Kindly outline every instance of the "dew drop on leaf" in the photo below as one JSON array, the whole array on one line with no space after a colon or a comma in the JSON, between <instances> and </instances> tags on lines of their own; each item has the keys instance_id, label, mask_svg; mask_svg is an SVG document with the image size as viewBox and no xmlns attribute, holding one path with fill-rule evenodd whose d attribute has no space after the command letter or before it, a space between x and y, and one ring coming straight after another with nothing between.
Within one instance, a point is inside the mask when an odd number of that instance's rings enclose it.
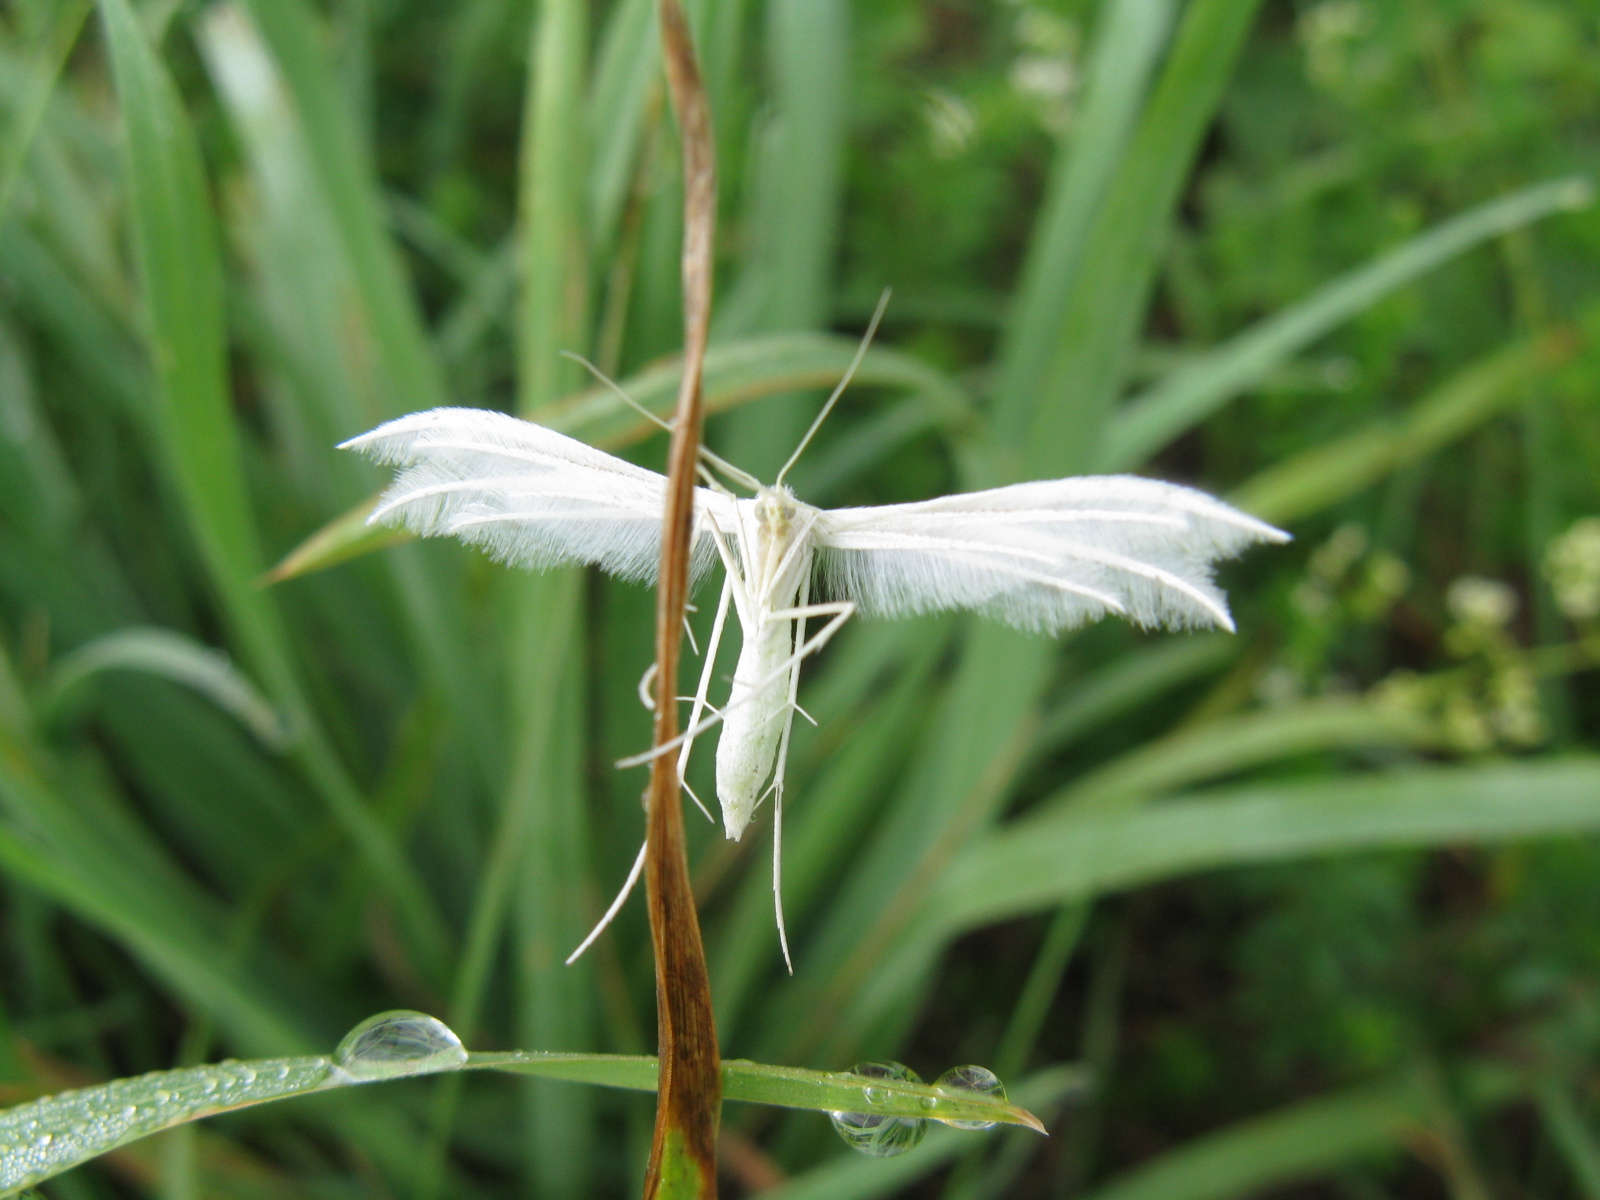
<instances>
[{"instance_id":1,"label":"dew drop on leaf","mask_svg":"<svg viewBox=\"0 0 1600 1200\"><path fill-rule=\"evenodd\" d=\"M856 1151L874 1157L890 1157L904 1153L917 1145L926 1133L927 1121L921 1118L872 1113L837 1111L829 1113L833 1126L845 1143ZM868 1062L852 1067L851 1075L921 1084L921 1078L904 1064ZM887 1089L876 1089L869 1086L863 1090L868 1105L882 1105L888 1102L892 1093Z\"/></svg>"},{"instance_id":2,"label":"dew drop on leaf","mask_svg":"<svg viewBox=\"0 0 1600 1200\"><path fill-rule=\"evenodd\" d=\"M375 1015L357 1025L339 1043L334 1055L337 1065L348 1075L359 1080L376 1080L422 1073L466 1063L467 1054L459 1038L446 1024L427 1014L408 1010L394 1010Z\"/></svg>"},{"instance_id":3,"label":"dew drop on leaf","mask_svg":"<svg viewBox=\"0 0 1600 1200\"><path fill-rule=\"evenodd\" d=\"M1008 1099L1004 1086L997 1076L987 1068L976 1065L964 1065L951 1068L937 1079L934 1086L945 1091L976 1093L986 1099L1004 1102ZM977 1130L992 1128L997 1122L965 1120L944 1120L945 1124L958 1129Z\"/></svg>"}]
</instances>

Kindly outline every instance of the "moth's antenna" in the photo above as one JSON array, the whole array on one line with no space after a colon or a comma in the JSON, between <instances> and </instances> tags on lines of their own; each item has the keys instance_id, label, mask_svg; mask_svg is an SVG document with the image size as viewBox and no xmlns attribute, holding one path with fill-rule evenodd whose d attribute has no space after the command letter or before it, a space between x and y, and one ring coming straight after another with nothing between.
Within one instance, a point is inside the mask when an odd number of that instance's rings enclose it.
<instances>
[{"instance_id":1,"label":"moth's antenna","mask_svg":"<svg viewBox=\"0 0 1600 1200\"><path fill-rule=\"evenodd\" d=\"M892 289L885 288L881 295L868 327L847 370L791 456L777 475L774 487L780 486L788 470L794 465L853 378L871 343L892 294Z\"/></svg>"},{"instance_id":2,"label":"moth's antenna","mask_svg":"<svg viewBox=\"0 0 1600 1200\"><path fill-rule=\"evenodd\" d=\"M561 355L581 364L628 406L669 434L672 429L672 423L650 411L630 396L614 381L607 376L594 364L583 356L563 349ZM702 446L699 450L700 457L716 467L738 483L752 491L759 491L761 487L759 480Z\"/></svg>"},{"instance_id":3,"label":"moth's antenna","mask_svg":"<svg viewBox=\"0 0 1600 1200\"><path fill-rule=\"evenodd\" d=\"M583 366L599 381L612 391L617 397L639 414L665 431L671 433L672 423L650 411L631 397L614 381L605 374L592 362L580 354L567 350L560 350L562 356Z\"/></svg>"}]
</instances>

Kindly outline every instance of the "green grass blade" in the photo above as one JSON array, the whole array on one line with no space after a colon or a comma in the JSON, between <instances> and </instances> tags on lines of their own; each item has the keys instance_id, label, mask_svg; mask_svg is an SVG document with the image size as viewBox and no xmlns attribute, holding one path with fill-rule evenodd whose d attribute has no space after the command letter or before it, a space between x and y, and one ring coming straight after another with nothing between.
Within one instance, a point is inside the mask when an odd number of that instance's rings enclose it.
<instances>
[{"instance_id":1,"label":"green grass blade","mask_svg":"<svg viewBox=\"0 0 1600 1200\"><path fill-rule=\"evenodd\" d=\"M571 392L583 377L578 365L562 357L562 351L583 352L587 347L589 265L586 258L586 227L582 206L587 157L583 123L572 116L583 109L587 53L586 24L587 5L580 0L550 0L540 5L532 42L521 162L519 246L520 286L517 347L519 414L532 416Z\"/></svg>"},{"instance_id":2,"label":"green grass blade","mask_svg":"<svg viewBox=\"0 0 1600 1200\"><path fill-rule=\"evenodd\" d=\"M1131 469L1343 322L1366 309L1383 296L1486 241L1553 214L1583 208L1591 202L1594 191L1588 179L1577 177L1537 185L1481 206L1448 221L1321 288L1307 298L1279 312L1180 369L1122 407L1108 429L1099 467L1107 472Z\"/></svg>"},{"instance_id":3,"label":"green grass blade","mask_svg":"<svg viewBox=\"0 0 1600 1200\"><path fill-rule=\"evenodd\" d=\"M1118 0L1102 7L1087 75L1086 97L1071 138L1057 150L1043 206L1036 222L1012 312L1003 332L994 405L995 422L1002 429L1020 427L1039 400L1038 388L1051 363L1097 211L1121 161L1171 25L1175 4L1170 0Z\"/></svg>"},{"instance_id":4,"label":"green grass blade","mask_svg":"<svg viewBox=\"0 0 1600 1200\"><path fill-rule=\"evenodd\" d=\"M1003 1078L1017 1074L1026 1066L1044 1029L1063 977L1075 954L1089 920L1091 906L1087 903L1063 905L1051 920L1023 987L1019 993L996 1052L996 1074Z\"/></svg>"},{"instance_id":5,"label":"green grass blade","mask_svg":"<svg viewBox=\"0 0 1600 1200\"><path fill-rule=\"evenodd\" d=\"M1556 1145L1587 1200L1600 1200L1600 1144L1571 1094L1570 1085L1562 1080L1551 1078L1540 1085L1537 1091L1538 1108L1545 1128Z\"/></svg>"},{"instance_id":6,"label":"green grass blade","mask_svg":"<svg viewBox=\"0 0 1600 1200\"><path fill-rule=\"evenodd\" d=\"M236 207L234 229L249 262L262 322L273 331L296 397L309 444L295 447L299 455L349 481L366 474L357 461L334 456L333 444L373 426L390 413L375 338L337 225L282 72L246 12L232 3L212 7L196 22L196 37L215 88L246 158L249 200Z\"/></svg>"},{"instance_id":7,"label":"green grass blade","mask_svg":"<svg viewBox=\"0 0 1600 1200\"><path fill-rule=\"evenodd\" d=\"M333 179L317 155L327 131L307 127L281 43L277 57L245 10L231 4L210 8L197 24L198 43L246 157L250 202L235 206L236 227L252 269L253 297L278 352L270 357L286 383L269 391L290 396L283 406L294 413L275 422L287 442L278 451L301 464L294 481L308 508L346 507L372 485L373 470L333 445L394 413L398 394L389 381L417 354L406 331L408 297L388 294L404 282L374 264L377 256L393 253L386 231L366 229L373 197L340 207L331 199L338 188L366 195L376 188L344 162ZM450 697L448 708L486 776L496 755L481 676L464 643L462 605L448 582L411 553L386 556L390 582L406 622L404 632L438 690ZM314 548L336 561L353 556L353 547L340 535ZM315 62L302 65L301 91L321 76ZM442 399L433 391L415 390L410 398L418 404ZM294 564L285 564L280 579L294 573Z\"/></svg>"},{"instance_id":8,"label":"green grass blade","mask_svg":"<svg viewBox=\"0 0 1600 1200\"><path fill-rule=\"evenodd\" d=\"M100 399L142 433L150 433L153 423L149 407L150 371L137 352L133 336L115 312L108 311L103 298L88 291L44 244L21 221L0 222L0 265L25 310L71 358Z\"/></svg>"},{"instance_id":9,"label":"green grass blade","mask_svg":"<svg viewBox=\"0 0 1600 1200\"><path fill-rule=\"evenodd\" d=\"M593 1045L596 1004L591 962L564 963L588 931L592 915L586 907L590 881L586 775L588 682L584 677L584 573L571 570L520 579L513 591L518 610L509 657L514 670L512 762L501 821L524 835L523 853L510 862L516 869L515 957L519 1035L541 1045L575 1048ZM529 1088L530 1164L543 1194L576 1197L588 1194L596 1144L590 1097L559 1093L536 1083Z\"/></svg>"},{"instance_id":10,"label":"green grass blade","mask_svg":"<svg viewBox=\"0 0 1600 1200\"><path fill-rule=\"evenodd\" d=\"M562 961L585 933L583 881L587 854L584 769L587 738L580 714L588 686L581 669L583 572L570 570L508 580L509 769L501 802L503 827L528 832L525 853L515 863L521 892L517 924L517 1032L537 1044L569 1049L586 1048L591 1037L592 985L587 964L569 969ZM587 98L589 4L584 0L545 0L538 6L530 43L518 205L519 301L516 344L517 411L525 415L544 408L575 388L581 373L561 352L588 350L588 287L592 270L586 256L587 124L579 117ZM577 1198L589 1189L594 1143L588 1098L562 1095L537 1081L526 1090L527 1170L542 1195ZM510 898L489 895L486 887L479 895L477 914Z\"/></svg>"},{"instance_id":11,"label":"green grass blade","mask_svg":"<svg viewBox=\"0 0 1600 1200\"><path fill-rule=\"evenodd\" d=\"M1253 767L1303 754L1372 747L1438 748L1446 740L1443 731L1421 717L1373 703L1334 697L1207 722L1150 742L1100 767L1044 802L1033 813L1104 810L1133 803Z\"/></svg>"},{"instance_id":12,"label":"green grass blade","mask_svg":"<svg viewBox=\"0 0 1600 1200\"><path fill-rule=\"evenodd\" d=\"M1467 366L1444 382L1395 420L1375 421L1343 437L1303 451L1259 473L1235 491L1229 500L1269 521L1287 525L1358 493L1401 467L1422 460L1525 396L1525 386L1573 352L1565 336L1515 343Z\"/></svg>"},{"instance_id":13,"label":"green grass blade","mask_svg":"<svg viewBox=\"0 0 1600 1200\"><path fill-rule=\"evenodd\" d=\"M1259 0L1194 0L1186 9L1165 66L1095 222L1061 325L1053 359L1037 384L1034 408L996 428L1002 447L1022 464L1022 478L1048 477L1091 469L1098 460L1106 425L1132 358L1175 206L1249 30Z\"/></svg>"},{"instance_id":14,"label":"green grass blade","mask_svg":"<svg viewBox=\"0 0 1600 1200\"><path fill-rule=\"evenodd\" d=\"M402 528L368 524L368 518L376 506L377 496L360 503L322 527L290 551L262 579L263 584L278 583L330 568L381 549L415 540L415 535Z\"/></svg>"},{"instance_id":15,"label":"green grass blade","mask_svg":"<svg viewBox=\"0 0 1600 1200\"><path fill-rule=\"evenodd\" d=\"M1358 1160L1396 1153L1429 1119L1431 1104L1428 1088L1416 1074L1409 1073L1392 1080L1317 1099L1240 1124L1182 1146L1090 1193L1090 1200L1223 1200L1257 1193L1319 1175Z\"/></svg>"},{"instance_id":16,"label":"green grass blade","mask_svg":"<svg viewBox=\"0 0 1600 1200\"><path fill-rule=\"evenodd\" d=\"M844 138L847 125L850 42L848 6L840 0L766 0L767 64L773 92L773 123L768 155L757 169L763 176L755 183L771 206L764 214L763 233L773 241L762 248L765 288L764 314L766 329L781 330L813 327L826 322L831 302L831 280L843 186ZM777 445L786 458L792 445Z\"/></svg>"},{"instance_id":17,"label":"green grass blade","mask_svg":"<svg viewBox=\"0 0 1600 1200\"><path fill-rule=\"evenodd\" d=\"M590 106L589 140L592 149L588 195L588 232L596 247L611 247L634 176L649 95L660 88L660 47L655 5L649 0L621 0L610 13L597 56Z\"/></svg>"},{"instance_id":18,"label":"green grass blade","mask_svg":"<svg viewBox=\"0 0 1600 1200\"><path fill-rule=\"evenodd\" d=\"M158 1072L49 1097L0 1112L0 1195L8 1195L134 1140L220 1112L310 1093L328 1086L333 1063L321 1056L258 1060Z\"/></svg>"},{"instance_id":19,"label":"green grass blade","mask_svg":"<svg viewBox=\"0 0 1600 1200\"><path fill-rule=\"evenodd\" d=\"M447 394L386 222L369 149L360 132L346 93L337 83L323 47L317 17L305 0L244 0L257 27L270 47L293 104L323 191L339 229L380 356L385 416L438 406Z\"/></svg>"},{"instance_id":20,"label":"green grass blade","mask_svg":"<svg viewBox=\"0 0 1600 1200\"><path fill-rule=\"evenodd\" d=\"M306 1045L304 1037L271 1004L229 972L220 946L193 932L194 911L184 909L181 898L188 889L171 888L169 881L130 878L138 868L130 864L126 846L109 845L100 832L72 812L72 805L22 760L20 749L10 737L0 733L0 749L8 763L0 769L0 803L12 820L0 825L0 862L7 876L26 884L124 945L180 996L216 1017L242 1044L263 1050ZM26 837L16 829L28 815L37 819L25 823Z\"/></svg>"},{"instance_id":21,"label":"green grass blade","mask_svg":"<svg viewBox=\"0 0 1600 1200\"><path fill-rule=\"evenodd\" d=\"M4 217L65 62L93 5L91 0L64 0L53 6L48 24L29 56L25 78L19 88L15 82L7 86L21 93L8 98L11 111L4 144L0 149L0 218Z\"/></svg>"},{"instance_id":22,"label":"green grass blade","mask_svg":"<svg viewBox=\"0 0 1600 1200\"><path fill-rule=\"evenodd\" d=\"M717 343L707 352L704 385L708 415L796 389L831 387L840 381L859 345L855 339L819 333L797 332L757 336ZM648 437L657 429L603 386L593 387L529 414L532 419L602 448L615 449ZM972 406L966 390L948 376L913 357L885 348L870 348L855 376L855 385L910 389L946 421L955 424L971 420ZM621 381L622 390L643 407L663 418L670 417L682 371L675 356Z\"/></svg>"},{"instance_id":23,"label":"green grass blade","mask_svg":"<svg viewBox=\"0 0 1600 1200\"><path fill-rule=\"evenodd\" d=\"M402 913L424 958L436 970L443 960L442 924L387 830L377 822L319 732L301 689L281 624L255 582L260 573L260 549L244 485L241 448L232 413L227 380L222 281L216 233L196 142L175 90L126 0L104 0L101 10L125 125L131 199L153 351L159 378L160 422L168 461L194 537L244 656L295 729L297 760Z\"/></svg>"},{"instance_id":24,"label":"green grass blade","mask_svg":"<svg viewBox=\"0 0 1600 1200\"><path fill-rule=\"evenodd\" d=\"M1539 763L1416 769L1372 776L1237 789L1123 813L1055 814L1019 820L963 854L928 905L925 918L946 929L963 929L1060 903L1201 870L1370 849L1536 838L1600 829L1600 763L1580 758Z\"/></svg>"},{"instance_id":25,"label":"green grass blade","mask_svg":"<svg viewBox=\"0 0 1600 1200\"><path fill-rule=\"evenodd\" d=\"M766 58L771 90L770 115L752 167L756 239L740 290L756 297L742 332L801 330L826 326L831 314L831 294L844 185L844 140L848 122L850 36L848 6L841 0L767 0L765 6ZM780 396L758 411L735 414L725 422L727 456L763 479L772 477L795 447L815 408L803 396Z\"/></svg>"},{"instance_id":26,"label":"green grass blade","mask_svg":"<svg viewBox=\"0 0 1600 1200\"><path fill-rule=\"evenodd\" d=\"M127 627L78 647L55 664L45 687L45 711L59 710L73 691L101 673L113 670L135 670L167 678L190 688L229 713L269 748L283 748L289 734L279 713L226 655L170 630Z\"/></svg>"},{"instance_id":27,"label":"green grass blade","mask_svg":"<svg viewBox=\"0 0 1600 1200\"><path fill-rule=\"evenodd\" d=\"M487 63L507 33L515 6L511 0L470 0L456 7L445 52L441 58L435 100L427 114L423 136L430 183L438 184L457 165L472 104L484 79Z\"/></svg>"},{"instance_id":28,"label":"green grass blade","mask_svg":"<svg viewBox=\"0 0 1600 1200\"><path fill-rule=\"evenodd\" d=\"M1223 667L1239 652L1239 642L1226 634L1204 634L1168 638L1117 659L1100 672L1084 680L1074 680L1065 699L1042 715L1034 753L1040 755L1055 751L1115 717L1157 697L1170 688L1181 686Z\"/></svg>"}]
</instances>

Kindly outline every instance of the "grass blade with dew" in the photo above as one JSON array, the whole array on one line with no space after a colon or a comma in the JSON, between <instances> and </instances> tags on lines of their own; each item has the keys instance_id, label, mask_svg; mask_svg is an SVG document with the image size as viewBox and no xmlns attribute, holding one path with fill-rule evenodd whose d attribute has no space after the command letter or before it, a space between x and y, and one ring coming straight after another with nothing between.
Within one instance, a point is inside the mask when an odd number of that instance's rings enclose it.
<instances>
[{"instance_id":1,"label":"grass blade with dew","mask_svg":"<svg viewBox=\"0 0 1600 1200\"><path fill-rule=\"evenodd\" d=\"M377 1015L353 1029L334 1054L234 1061L155 1072L54 1095L0 1111L0 1196L37 1184L94 1157L141 1138L217 1114L334 1089L469 1070L482 1070L642 1091L658 1089L658 1061L652 1057L529 1052L468 1054L449 1027L422 1013L394 1012ZM1036 1117L1017 1105L972 1093L837 1073L814 1072L731 1060L722 1069L729 1100L825 1112L856 1109L889 1115L1017 1125L1043 1131ZM1073 1077L1058 1073L1055 1088L1072 1087ZM1018 1091L1044 1094L1036 1085Z\"/></svg>"},{"instance_id":2,"label":"grass blade with dew","mask_svg":"<svg viewBox=\"0 0 1600 1200\"><path fill-rule=\"evenodd\" d=\"M941 1168L975 1145L992 1140L995 1130L976 1133L945 1128L931 1131L919 1146L897 1157L870 1158L855 1154L841 1155L787 1181L763 1195L772 1200L868 1200L899 1193L901 1189ZM1083 1091L1088 1082L1082 1069L1066 1065L1043 1070L1022 1081L1013 1091L1018 1102L1043 1111Z\"/></svg>"}]
</instances>

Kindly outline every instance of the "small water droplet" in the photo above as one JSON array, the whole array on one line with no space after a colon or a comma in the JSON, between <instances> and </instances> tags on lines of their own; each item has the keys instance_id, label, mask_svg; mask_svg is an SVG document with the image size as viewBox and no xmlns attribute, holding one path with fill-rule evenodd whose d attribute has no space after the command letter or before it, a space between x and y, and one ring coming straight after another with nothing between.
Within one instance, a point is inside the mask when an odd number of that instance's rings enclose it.
<instances>
[{"instance_id":1,"label":"small water droplet","mask_svg":"<svg viewBox=\"0 0 1600 1200\"><path fill-rule=\"evenodd\" d=\"M935 1087L948 1091L975 1093L985 1098L1003 1102L1008 1101L1004 1086L997 1076L987 1068L976 1065L964 1065L951 1068L935 1080ZM945 1124L958 1129L977 1130L992 1128L998 1122L963 1120L945 1120Z\"/></svg>"},{"instance_id":2,"label":"small water droplet","mask_svg":"<svg viewBox=\"0 0 1600 1200\"><path fill-rule=\"evenodd\" d=\"M921 1118L841 1111L830 1112L830 1119L837 1133L853 1150L874 1157L888 1157L902 1154L916 1146L926 1134L927 1121ZM851 1075L921 1084L921 1078L904 1064L869 1062L852 1067ZM868 1087L863 1090L867 1104L881 1106L889 1102L893 1094L891 1089Z\"/></svg>"},{"instance_id":3,"label":"small water droplet","mask_svg":"<svg viewBox=\"0 0 1600 1200\"><path fill-rule=\"evenodd\" d=\"M334 1056L339 1067L354 1078L368 1080L406 1076L466 1062L467 1054L456 1034L442 1022L429 1015L409 1010L396 1010L375 1015L355 1027L339 1043Z\"/></svg>"}]
</instances>

